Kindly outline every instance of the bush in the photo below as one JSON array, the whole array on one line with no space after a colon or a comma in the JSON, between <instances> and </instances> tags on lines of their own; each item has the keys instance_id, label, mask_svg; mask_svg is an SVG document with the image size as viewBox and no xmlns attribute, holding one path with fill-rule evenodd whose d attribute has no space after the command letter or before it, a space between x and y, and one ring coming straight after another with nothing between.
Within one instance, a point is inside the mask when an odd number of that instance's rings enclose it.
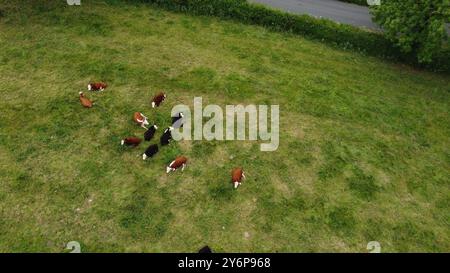
<instances>
[{"instance_id":1,"label":"bush","mask_svg":"<svg viewBox=\"0 0 450 273\"><path fill-rule=\"evenodd\" d=\"M375 16L374 19L385 31L386 37L401 48L403 52L410 53L416 56L419 63L431 63L444 49L447 45L447 34L445 25L450 19L450 8L448 0L424 0L420 1L412 0L387 0L382 2L382 5L378 6L372 8L372 12Z\"/></svg>"},{"instance_id":2,"label":"bush","mask_svg":"<svg viewBox=\"0 0 450 273\"><path fill-rule=\"evenodd\" d=\"M415 57L412 53L402 53L400 49L380 33L370 32L348 25L344 25L324 19L319 19L306 15L295 15L267 8L261 5L250 4L245 0L134 0L137 1L150 3L169 10L184 12L196 15L201 15L214 16L219 18L236 20L243 23L263 26L278 31L282 31L297 34L313 39L322 41L334 46L345 49L352 49L369 55L396 60L412 64L418 64ZM450 71L450 51L443 52L434 58L433 62L426 65L430 69L448 72Z\"/></svg>"}]
</instances>

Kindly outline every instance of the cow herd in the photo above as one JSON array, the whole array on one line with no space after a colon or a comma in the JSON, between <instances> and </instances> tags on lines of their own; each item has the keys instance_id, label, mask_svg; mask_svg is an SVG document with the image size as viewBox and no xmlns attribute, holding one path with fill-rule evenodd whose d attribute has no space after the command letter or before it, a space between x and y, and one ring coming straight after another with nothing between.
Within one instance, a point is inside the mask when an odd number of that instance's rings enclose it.
<instances>
[{"instance_id":1,"label":"cow herd","mask_svg":"<svg viewBox=\"0 0 450 273\"><path fill-rule=\"evenodd\" d=\"M143 136L145 141L149 141L154 137L155 133L158 128L156 124L149 126L150 124L147 117L142 112L134 112L133 119L135 123L146 130ZM160 145L163 146L169 145L172 139L172 129L184 126L182 122L183 113L179 113L172 117L172 125L166 128L160 138ZM177 156L166 168L166 173L169 173L178 169L184 170L188 160L185 156ZM236 188L241 185L242 181L245 177L244 170L240 167L232 169L231 176L231 181L234 188ZM139 146L143 139L137 137L127 137L121 140L121 145L133 147ZM159 150L159 146L156 144L150 144L142 155L142 159L152 158ZM151 107L155 108L160 106L167 96L163 91L154 96L151 102ZM88 91L102 91L106 89L108 84L101 82L88 83ZM93 108L94 103L85 96L83 92L79 92L80 103L86 108Z\"/></svg>"}]
</instances>

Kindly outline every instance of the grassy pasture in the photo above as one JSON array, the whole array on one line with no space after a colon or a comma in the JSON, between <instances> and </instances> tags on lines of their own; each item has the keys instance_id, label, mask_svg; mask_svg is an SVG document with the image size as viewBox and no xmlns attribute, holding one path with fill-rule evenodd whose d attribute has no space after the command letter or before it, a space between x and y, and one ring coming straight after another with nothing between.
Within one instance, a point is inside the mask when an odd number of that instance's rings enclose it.
<instances>
[{"instance_id":1,"label":"grassy pasture","mask_svg":"<svg viewBox=\"0 0 450 273\"><path fill-rule=\"evenodd\" d=\"M122 4L118 1L83 1L80 7L68 7L64 1L0 1L0 227L0 252L63 252L67 241L80 241L83 252L194 252L206 243L218 252L365 252L368 241L380 241L383 252L450 251L450 139L450 78L333 48L293 35L272 32L263 28L210 18L171 13L145 5ZM119 145L121 138L132 135L141 136L144 130L132 123L132 112L141 111L160 126L159 133L170 123L170 109L178 103L192 105L194 96L203 96L203 104L280 104L280 148L275 152L259 152L259 142L243 141L211 142L185 141L163 148L155 158L144 162L139 157L145 146L127 150ZM103 93L85 93L97 103L92 109L82 109L77 94L92 80L104 80L111 86ZM165 166L178 154L185 154L190 160L186 171L165 175ZM231 168L240 165L246 169L247 179L237 191L232 189L229 179ZM155 111L150 108L150 98L161 89L168 93L168 100Z\"/></svg>"}]
</instances>

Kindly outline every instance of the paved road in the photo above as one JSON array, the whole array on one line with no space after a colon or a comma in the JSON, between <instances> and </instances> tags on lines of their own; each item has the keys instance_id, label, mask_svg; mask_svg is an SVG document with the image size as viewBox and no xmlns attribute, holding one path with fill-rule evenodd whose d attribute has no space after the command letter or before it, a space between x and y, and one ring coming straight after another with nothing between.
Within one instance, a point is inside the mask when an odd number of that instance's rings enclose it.
<instances>
[{"instance_id":1,"label":"paved road","mask_svg":"<svg viewBox=\"0 0 450 273\"><path fill-rule=\"evenodd\" d=\"M255 2L267 5L279 9L294 13L303 14L308 14L317 17L327 18L337 22L349 24L360 27L363 27L375 30L379 30L379 27L371 21L371 16L367 7L357 5L338 1L336 0L249 0L249 2Z\"/></svg>"}]
</instances>

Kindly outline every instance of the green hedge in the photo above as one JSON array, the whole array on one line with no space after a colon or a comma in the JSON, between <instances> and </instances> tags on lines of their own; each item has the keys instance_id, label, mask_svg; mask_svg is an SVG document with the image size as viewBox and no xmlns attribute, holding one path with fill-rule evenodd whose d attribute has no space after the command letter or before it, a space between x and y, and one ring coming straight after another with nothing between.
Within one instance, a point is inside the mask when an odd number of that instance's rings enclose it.
<instances>
[{"instance_id":1,"label":"green hedge","mask_svg":"<svg viewBox=\"0 0 450 273\"><path fill-rule=\"evenodd\" d=\"M298 34L313 39L321 41L340 48L358 51L369 55L403 62L416 65L418 66L415 56L404 54L380 33L370 32L348 25L340 24L324 19L319 19L306 15L296 15L271 9L261 5L250 4L245 0L127 0L133 2L143 2L148 3L174 11L185 12L191 14L213 16L225 19L230 19L245 23L263 26L274 30L288 32ZM450 49L426 67L433 70L444 72L450 72Z\"/></svg>"}]
</instances>

